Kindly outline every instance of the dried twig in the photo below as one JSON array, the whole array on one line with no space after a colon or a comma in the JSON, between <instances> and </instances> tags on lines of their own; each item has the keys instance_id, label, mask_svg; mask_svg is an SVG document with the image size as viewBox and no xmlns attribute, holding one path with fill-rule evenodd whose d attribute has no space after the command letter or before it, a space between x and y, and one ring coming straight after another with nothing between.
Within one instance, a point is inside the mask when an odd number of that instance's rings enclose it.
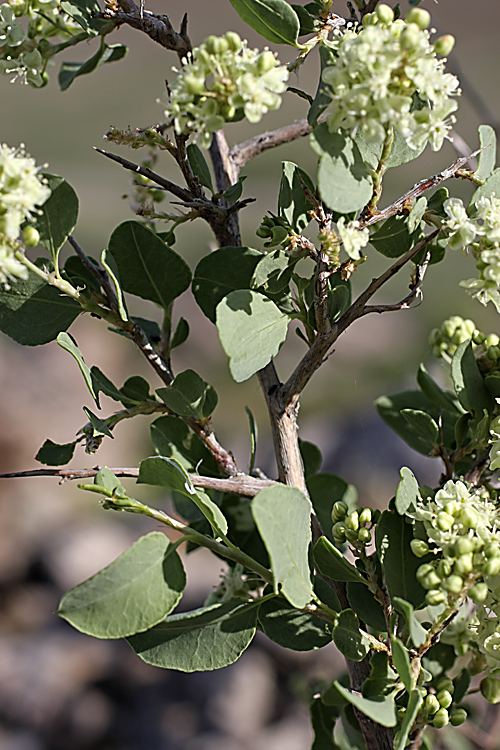
<instances>
[{"instance_id":1,"label":"dried twig","mask_svg":"<svg viewBox=\"0 0 500 750\"><path fill-rule=\"evenodd\" d=\"M125 24L144 32L153 40L166 49L175 51L181 61L190 53L192 49L190 40L187 34L187 14L184 15L179 32L176 32L167 15L158 15L144 9L144 5L141 1L141 7L137 6L133 0L116 0L116 2L109 1L104 12L95 16L113 20L118 24Z\"/></svg>"},{"instance_id":2,"label":"dried twig","mask_svg":"<svg viewBox=\"0 0 500 750\"><path fill-rule=\"evenodd\" d=\"M235 146L229 151L229 156L233 166L238 171L250 160L260 154L269 149L274 148L310 134L313 128L309 125L308 120L304 119L275 130L265 132ZM233 182L238 178L235 175Z\"/></svg>"}]
</instances>

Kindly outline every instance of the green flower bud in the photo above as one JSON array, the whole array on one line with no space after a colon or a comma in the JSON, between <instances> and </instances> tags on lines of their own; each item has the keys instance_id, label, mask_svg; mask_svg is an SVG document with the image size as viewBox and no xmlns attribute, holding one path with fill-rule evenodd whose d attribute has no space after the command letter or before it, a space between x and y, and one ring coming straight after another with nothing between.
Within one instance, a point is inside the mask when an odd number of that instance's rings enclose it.
<instances>
[{"instance_id":1,"label":"green flower bud","mask_svg":"<svg viewBox=\"0 0 500 750\"><path fill-rule=\"evenodd\" d=\"M413 539L410 544L413 553L416 557L420 558L424 556L429 553L429 548L428 544L424 541L419 539Z\"/></svg>"},{"instance_id":2,"label":"green flower bud","mask_svg":"<svg viewBox=\"0 0 500 750\"><path fill-rule=\"evenodd\" d=\"M260 75L263 75L273 69L276 65L276 59L273 53L269 50L266 50L261 53L257 59L257 69Z\"/></svg>"},{"instance_id":3,"label":"green flower bud","mask_svg":"<svg viewBox=\"0 0 500 750\"><path fill-rule=\"evenodd\" d=\"M447 711L445 708L441 708L435 715L432 723L434 727L438 729L443 728L449 723L449 716Z\"/></svg>"},{"instance_id":4,"label":"green flower bud","mask_svg":"<svg viewBox=\"0 0 500 750\"><path fill-rule=\"evenodd\" d=\"M345 524L347 528L357 532L359 528L359 516L357 511L354 511L348 515L345 520Z\"/></svg>"},{"instance_id":5,"label":"green flower bud","mask_svg":"<svg viewBox=\"0 0 500 750\"><path fill-rule=\"evenodd\" d=\"M224 38L219 37L212 35L205 40L204 45L209 54L216 55L220 55L229 50L229 45L228 41Z\"/></svg>"},{"instance_id":6,"label":"green flower bud","mask_svg":"<svg viewBox=\"0 0 500 750\"><path fill-rule=\"evenodd\" d=\"M423 578L419 580L422 586L427 589L433 589L438 588L441 584L441 579L434 570L432 572L428 573L428 575Z\"/></svg>"},{"instance_id":7,"label":"green flower bud","mask_svg":"<svg viewBox=\"0 0 500 750\"><path fill-rule=\"evenodd\" d=\"M451 713L450 718L450 722L452 726L459 726L464 723L467 719L467 713L465 709L456 709Z\"/></svg>"},{"instance_id":8,"label":"green flower bud","mask_svg":"<svg viewBox=\"0 0 500 750\"><path fill-rule=\"evenodd\" d=\"M356 530L352 529L346 528L345 533L346 539L350 542L354 542L358 541L358 533Z\"/></svg>"},{"instance_id":9,"label":"green flower bud","mask_svg":"<svg viewBox=\"0 0 500 750\"><path fill-rule=\"evenodd\" d=\"M445 600L445 594L441 590L436 589L432 590L429 590L426 595L425 599L427 606L436 606L443 603Z\"/></svg>"},{"instance_id":10,"label":"green flower bud","mask_svg":"<svg viewBox=\"0 0 500 750\"><path fill-rule=\"evenodd\" d=\"M335 540L340 543L345 542L346 538L346 531L344 523L336 522L332 528L332 535Z\"/></svg>"},{"instance_id":11,"label":"green flower bud","mask_svg":"<svg viewBox=\"0 0 500 750\"><path fill-rule=\"evenodd\" d=\"M378 23L378 19L375 13L368 13L363 17L362 22L363 27L366 27L371 25L375 25Z\"/></svg>"},{"instance_id":12,"label":"green flower bud","mask_svg":"<svg viewBox=\"0 0 500 750\"><path fill-rule=\"evenodd\" d=\"M462 555L470 553L474 551L474 544L472 540L468 537L461 537L455 542L454 549L454 553L456 557L460 557Z\"/></svg>"},{"instance_id":13,"label":"green flower bud","mask_svg":"<svg viewBox=\"0 0 500 750\"><path fill-rule=\"evenodd\" d=\"M435 714L441 707L435 695L428 694L425 700L424 705L424 710L429 714Z\"/></svg>"},{"instance_id":14,"label":"green flower bud","mask_svg":"<svg viewBox=\"0 0 500 750\"><path fill-rule=\"evenodd\" d=\"M484 576L492 576L500 574L500 558L496 557L488 560L482 568L482 572Z\"/></svg>"},{"instance_id":15,"label":"green flower bud","mask_svg":"<svg viewBox=\"0 0 500 750\"><path fill-rule=\"evenodd\" d=\"M378 19L381 23L385 25L389 25L394 19L394 13L393 9L389 6L385 4L380 4L376 9L376 14Z\"/></svg>"},{"instance_id":16,"label":"green flower bud","mask_svg":"<svg viewBox=\"0 0 500 750\"><path fill-rule=\"evenodd\" d=\"M192 95L197 96L206 93L206 88L204 79L189 74L184 76L184 85L187 92Z\"/></svg>"},{"instance_id":17,"label":"green flower bud","mask_svg":"<svg viewBox=\"0 0 500 750\"><path fill-rule=\"evenodd\" d=\"M452 570L452 566L449 560L443 559L438 564L436 571L438 576L443 579L448 578L451 574Z\"/></svg>"},{"instance_id":18,"label":"green flower bud","mask_svg":"<svg viewBox=\"0 0 500 750\"><path fill-rule=\"evenodd\" d=\"M462 524L467 528L475 528L479 522L479 518L477 512L472 508L467 507L463 507L459 517Z\"/></svg>"},{"instance_id":19,"label":"green flower bud","mask_svg":"<svg viewBox=\"0 0 500 750\"><path fill-rule=\"evenodd\" d=\"M446 512L454 517L458 517L459 514L462 506L461 505L458 501L450 501L443 507Z\"/></svg>"},{"instance_id":20,"label":"green flower bud","mask_svg":"<svg viewBox=\"0 0 500 750\"><path fill-rule=\"evenodd\" d=\"M27 7L25 0L8 0L8 3L13 10L16 17L21 17L26 13Z\"/></svg>"},{"instance_id":21,"label":"green flower bud","mask_svg":"<svg viewBox=\"0 0 500 750\"><path fill-rule=\"evenodd\" d=\"M236 32L230 31L223 35L229 46L229 49L235 52L239 52L242 46L242 42L240 36Z\"/></svg>"},{"instance_id":22,"label":"green flower bud","mask_svg":"<svg viewBox=\"0 0 500 750\"><path fill-rule=\"evenodd\" d=\"M405 18L406 24L410 23L415 24L422 30L427 29L430 23L431 19L430 13L424 9L416 8L412 8L407 14Z\"/></svg>"},{"instance_id":23,"label":"green flower bud","mask_svg":"<svg viewBox=\"0 0 500 750\"><path fill-rule=\"evenodd\" d=\"M481 693L486 700L492 704L496 704L500 702L500 680L493 677L487 677L480 681L480 689Z\"/></svg>"},{"instance_id":24,"label":"green flower bud","mask_svg":"<svg viewBox=\"0 0 500 750\"><path fill-rule=\"evenodd\" d=\"M454 565L454 571L459 575L464 575L472 572L473 568L473 558L472 553L461 555L457 560Z\"/></svg>"},{"instance_id":25,"label":"green flower bud","mask_svg":"<svg viewBox=\"0 0 500 750\"><path fill-rule=\"evenodd\" d=\"M478 582L472 586L468 591L468 596L476 603L480 603L485 601L488 595L488 587L486 583L482 582Z\"/></svg>"},{"instance_id":26,"label":"green flower bud","mask_svg":"<svg viewBox=\"0 0 500 750\"><path fill-rule=\"evenodd\" d=\"M26 247L34 247L38 246L40 240L40 236L38 231L35 227L31 226L27 226L23 231L23 237L24 243Z\"/></svg>"},{"instance_id":27,"label":"green flower bud","mask_svg":"<svg viewBox=\"0 0 500 750\"><path fill-rule=\"evenodd\" d=\"M492 361L497 361L500 357L500 347L498 346L490 346L487 350L487 357Z\"/></svg>"},{"instance_id":28,"label":"green flower bud","mask_svg":"<svg viewBox=\"0 0 500 750\"><path fill-rule=\"evenodd\" d=\"M339 501L334 504L332 511L332 520L337 521L344 519L346 516L348 511L348 507L346 503L342 501Z\"/></svg>"},{"instance_id":29,"label":"green flower bud","mask_svg":"<svg viewBox=\"0 0 500 750\"><path fill-rule=\"evenodd\" d=\"M370 531L365 527L363 527L359 529L358 534L358 540L364 544L369 544L371 541L371 536Z\"/></svg>"},{"instance_id":30,"label":"green flower bud","mask_svg":"<svg viewBox=\"0 0 500 750\"><path fill-rule=\"evenodd\" d=\"M447 690L440 690L436 696L437 700L442 708L448 708L452 704L453 700L451 693Z\"/></svg>"},{"instance_id":31,"label":"green flower bud","mask_svg":"<svg viewBox=\"0 0 500 750\"><path fill-rule=\"evenodd\" d=\"M442 531L449 531L452 527L455 521L454 517L444 511L440 511L437 516L435 522L438 529Z\"/></svg>"},{"instance_id":32,"label":"green flower bud","mask_svg":"<svg viewBox=\"0 0 500 750\"><path fill-rule=\"evenodd\" d=\"M484 342L484 344L485 348L489 348L491 346L496 346L500 343L500 339L498 335L491 333L486 338Z\"/></svg>"},{"instance_id":33,"label":"green flower bud","mask_svg":"<svg viewBox=\"0 0 500 750\"><path fill-rule=\"evenodd\" d=\"M359 522L361 526L366 526L372 522L372 510L369 508L364 508L359 515Z\"/></svg>"},{"instance_id":34,"label":"green flower bud","mask_svg":"<svg viewBox=\"0 0 500 750\"><path fill-rule=\"evenodd\" d=\"M477 345L481 345L485 341L486 335L480 331L476 329L473 334L472 339L473 343Z\"/></svg>"},{"instance_id":35,"label":"green flower bud","mask_svg":"<svg viewBox=\"0 0 500 750\"><path fill-rule=\"evenodd\" d=\"M429 573L434 572L434 566L428 562L424 564L420 565L416 572L416 576L420 583L422 579L427 577Z\"/></svg>"},{"instance_id":36,"label":"green flower bud","mask_svg":"<svg viewBox=\"0 0 500 750\"><path fill-rule=\"evenodd\" d=\"M450 593L454 594L458 594L462 591L464 584L463 579L458 575L450 575L444 582L445 589Z\"/></svg>"},{"instance_id":37,"label":"green flower bud","mask_svg":"<svg viewBox=\"0 0 500 750\"><path fill-rule=\"evenodd\" d=\"M402 48L410 52L414 50L418 47L420 40L420 30L418 26L414 23L410 23L405 26L401 33L400 38L400 44Z\"/></svg>"},{"instance_id":38,"label":"green flower bud","mask_svg":"<svg viewBox=\"0 0 500 750\"><path fill-rule=\"evenodd\" d=\"M447 34L440 37L434 42L434 50L436 54L443 57L447 57L451 52L455 44L455 39L453 35Z\"/></svg>"},{"instance_id":39,"label":"green flower bud","mask_svg":"<svg viewBox=\"0 0 500 750\"><path fill-rule=\"evenodd\" d=\"M436 688L437 692L444 690L448 691L451 695L454 691L455 687L452 679L447 677L441 677L437 683Z\"/></svg>"},{"instance_id":40,"label":"green flower bud","mask_svg":"<svg viewBox=\"0 0 500 750\"><path fill-rule=\"evenodd\" d=\"M485 557L489 559L492 558L500 557L500 545L496 542L490 542L483 546L483 553Z\"/></svg>"}]
</instances>

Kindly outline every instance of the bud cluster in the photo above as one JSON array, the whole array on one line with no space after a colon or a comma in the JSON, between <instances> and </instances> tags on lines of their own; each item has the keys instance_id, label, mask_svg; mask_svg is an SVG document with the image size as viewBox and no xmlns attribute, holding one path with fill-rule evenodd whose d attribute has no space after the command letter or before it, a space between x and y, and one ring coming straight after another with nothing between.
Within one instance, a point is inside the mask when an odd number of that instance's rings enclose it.
<instances>
[{"instance_id":1,"label":"bud cluster","mask_svg":"<svg viewBox=\"0 0 500 750\"><path fill-rule=\"evenodd\" d=\"M453 708L453 695L455 688L452 678L442 677L435 686L435 692L429 692L422 688L423 704L417 720L420 724L430 724L438 729L443 728L449 724L453 726L459 726L465 722L467 718L467 712L461 708Z\"/></svg>"},{"instance_id":2,"label":"bud cluster","mask_svg":"<svg viewBox=\"0 0 500 750\"><path fill-rule=\"evenodd\" d=\"M490 359L489 348L498 345L499 340L495 333L487 336L477 329L473 320L469 319L463 319L461 316L455 315L446 319L439 328L433 329L429 336L429 344L432 348L432 352L435 357L449 359L454 355L459 345L470 339L477 345L481 345L487 351Z\"/></svg>"},{"instance_id":3,"label":"bud cluster","mask_svg":"<svg viewBox=\"0 0 500 750\"><path fill-rule=\"evenodd\" d=\"M436 57L449 54L455 42L451 36L442 37L431 45L428 29L430 14L418 8L411 9L404 20L394 20L394 12L388 5L378 5L376 12L365 16L361 30L347 29L336 43L336 61L323 71L323 81L329 88L331 114L327 119L329 130L334 131L341 127L352 130L360 128L366 138L372 141L383 140L392 128L397 128L411 147L417 150L429 141L434 151L440 149L454 119L449 115L457 109L457 102L450 97L460 94L457 77L444 72L444 61ZM417 93L419 97L418 108L413 98Z\"/></svg>"},{"instance_id":4,"label":"bud cluster","mask_svg":"<svg viewBox=\"0 0 500 750\"><path fill-rule=\"evenodd\" d=\"M49 38L62 34L66 39L81 27L66 14L57 0L11 0L0 5L0 73L11 77L11 83L19 80L23 83L38 87L45 85L47 78L45 72L45 61L50 55L46 54L52 49Z\"/></svg>"},{"instance_id":5,"label":"bud cluster","mask_svg":"<svg viewBox=\"0 0 500 750\"><path fill-rule=\"evenodd\" d=\"M417 578L422 586L427 589L426 602L432 606L443 604L453 605L467 594L475 603L484 602L489 594L489 580L500 573L500 512L485 494L471 489L463 481L449 481L431 498L421 502L409 515L423 524L427 539L414 539L411 544L412 551L418 557L423 557L430 552L436 556L435 561L422 564L417 571Z\"/></svg>"},{"instance_id":6,"label":"bud cluster","mask_svg":"<svg viewBox=\"0 0 500 750\"><path fill-rule=\"evenodd\" d=\"M0 283L8 287L8 281L14 277L25 278L27 273L24 265L15 258L15 253L21 245L19 238L24 220L30 220L37 207L47 201L51 191L39 174L40 168L36 166L35 160L25 153L22 146L17 149L11 148L4 144L0 144ZM25 238L24 245L33 246L38 244L38 234L33 227L28 227L24 230Z\"/></svg>"},{"instance_id":7,"label":"bud cluster","mask_svg":"<svg viewBox=\"0 0 500 750\"><path fill-rule=\"evenodd\" d=\"M266 111L278 109L281 103L281 95L285 90L289 73L286 67L279 64L274 54L268 48L261 52L249 49L235 32L228 32L222 37L210 36L185 59L182 70L173 69L179 75L171 86L169 101L165 113L166 117L173 122L178 134L198 133L202 147L209 147L212 133L221 128L225 122L236 121L245 117L252 123L259 122Z\"/></svg>"},{"instance_id":8,"label":"bud cluster","mask_svg":"<svg viewBox=\"0 0 500 750\"><path fill-rule=\"evenodd\" d=\"M371 531L378 519L380 512L367 508L355 510L350 512L346 503L342 501L337 501L332 508L331 517L333 522L332 533L333 538L336 543L341 544L347 542L356 550L361 551L372 542L372 536Z\"/></svg>"}]
</instances>

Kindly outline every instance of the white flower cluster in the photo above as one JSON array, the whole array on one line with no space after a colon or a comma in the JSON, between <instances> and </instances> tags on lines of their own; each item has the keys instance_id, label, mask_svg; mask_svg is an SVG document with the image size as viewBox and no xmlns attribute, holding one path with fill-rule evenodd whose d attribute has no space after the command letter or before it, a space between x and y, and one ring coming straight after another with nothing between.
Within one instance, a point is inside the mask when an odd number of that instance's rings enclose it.
<instances>
[{"instance_id":1,"label":"white flower cluster","mask_svg":"<svg viewBox=\"0 0 500 750\"><path fill-rule=\"evenodd\" d=\"M14 277L26 278L27 272L25 266L15 258L15 253L23 245L19 240L21 232L21 227L25 220L30 220L37 207L41 205L48 199L51 191L39 174L40 168L36 166L35 160L25 153L22 147L15 149L0 143L0 283L8 287L8 281Z\"/></svg>"},{"instance_id":2,"label":"white flower cluster","mask_svg":"<svg viewBox=\"0 0 500 750\"><path fill-rule=\"evenodd\" d=\"M416 8L410 10L405 20L394 20L393 10L386 5L380 5L375 13L366 15L359 33L349 28L337 43L335 64L324 68L322 79L329 88L324 92L331 96L330 114L327 120L330 131L335 131L340 127L352 130L360 129L368 140L377 141L385 138L392 128L398 129L411 147L417 149L430 141L433 151L440 149L454 119L449 115L457 109L457 103L451 97L460 93L456 76L444 72L444 60L438 60L437 54L448 54L454 44L451 36L439 38L434 45L430 43L427 27L431 19L427 12ZM413 95L417 93L424 104L420 109L414 106Z\"/></svg>"},{"instance_id":3,"label":"white flower cluster","mask_svg":"<svg viewBox=\"0 0 500 750\"><path fill-rule=\"evenodd\" d=\"M423 524L426 539L416 538L410 544L415 555L422 557L431 552L435 557L434 563L424 563L417 571L417 577L423 587L428 590L426 601L430 606L447 602L453 606L467 594L477 603L484 602L488 594L490 578L500 574L500 511L490 499L485 489L476 490L462 481L449 480L435 495L419 502L416 509L408 511L409 516Z\"/></svg>"},{"instance_id":4,"label":"white flower cluster","mask_svg":"<svg viewBox=\"0 0 500 750\"><path fill-rule=\"evenodd\" d=\"M355 220L345 224L345 217L341 216L337 223L337 228L345 251L352 260L357 261L363 257L361 251L369 242L369 232L368 228L359 230L359 221Z\"/></svg>"},{"instance_id":5,"label":"white flower cluster","mask_svg":"<svg viewBox=\"0 0 500 750\"><path fill-rule=\"evenodd\" d=\"M11 83L19 80L23 83L38 87L44 84L43 72L44 62L40 49L51 48L47 40L62 33L73 34L80 26L63 11L58 0L11 0L0 5L0 74L12 76ZM25 22L25 27L21 22Z\"/></svg>"},{"instance_id":6,"label":"white flower cluster","mask_svg":"<svg viewBox=\"0 0 500 750\"><path fill-rule=\"evenodd\" d=\"M235 32L228 32L222 37L211 36L192 52L180 71L174 69L179 75L170 88L170 98L165 114L168 119L173 121L176 132L180 134L195 133L199 135L202 147L210 146L212 134L227 122L246 118L253 123L258 122L267 111L278 109L281 103L281 95L286 89L286 83L289 74L286 66L280 65L272 52L267 49L262 52L249 49Z\"/></svg>"}]
</instances>

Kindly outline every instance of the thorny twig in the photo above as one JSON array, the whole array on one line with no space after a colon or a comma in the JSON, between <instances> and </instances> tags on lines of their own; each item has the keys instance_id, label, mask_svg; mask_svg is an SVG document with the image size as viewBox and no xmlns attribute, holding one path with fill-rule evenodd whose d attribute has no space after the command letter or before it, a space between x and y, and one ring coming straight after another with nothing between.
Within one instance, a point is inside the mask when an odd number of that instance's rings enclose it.
<instances>
[{"instance_id":1,"label":"thorny twig","mask_svg":"<svg viewBox=\"0 0 500 750\"><path fill-rule=\"evenodd\" d=\"M203 476L196 474L187 474L193 486L207 490L213 490L248 498L252 498L263 489L278 484L275 480L257 478L242 474L230 479ZM33 470L0 474L0 478L58 477L61 484L73 480L79 480L95 476L103 467L97 466L90 469L37 469ZM139 468L111 468L109 469L116 477L127 478L137 478L139 474Z\"/></svg>"}]
</instances>

